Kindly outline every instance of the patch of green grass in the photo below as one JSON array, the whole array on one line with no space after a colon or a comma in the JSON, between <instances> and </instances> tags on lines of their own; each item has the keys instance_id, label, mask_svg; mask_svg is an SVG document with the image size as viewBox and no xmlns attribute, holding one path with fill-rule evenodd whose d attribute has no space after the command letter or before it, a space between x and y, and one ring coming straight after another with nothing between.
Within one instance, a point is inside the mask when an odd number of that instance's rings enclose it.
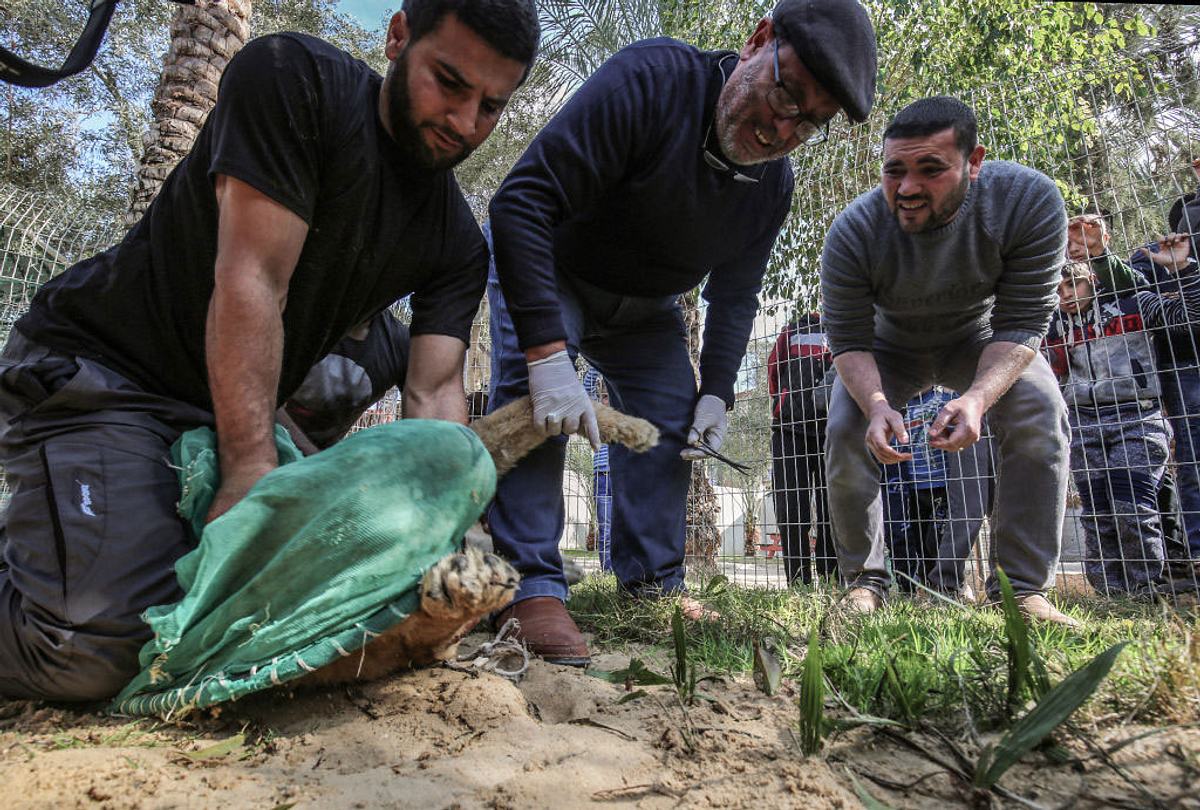
<instances>
[{"instance_id":1,"label":"patch of green grass","mask_svg":"<svg viewBox=\"0 0 1200 810\"><path fill-rule=\"evenodd\" d=\"M779 640L784 678L800 679L809 630L821 626L823 672L831 688L859 713L909 723L917 719L947 728L984 730L1003 726L1011 708L1006 690L1009 667L1004 615L998 610L894 598L881 612L865 617L848 615L833 607L839 592L829 586L775 591L732 586L714 589L703 601L722 615L720 622L687 622L688 648L698 665L710 671L749 674L753 667L753 639L771 636ZM1078 722L1188 722L1200 719L1200 615L1176 611L1168 606L1116 599L1066 600L1064 608L1086 625L1080 633L1056 625L1032 624L1029 637L1054 684L1115 644L1131 641L1089 703L1075 717ZM633 600L618 592L612 576L593 576L574 588L569 607L581 626L595 634L598 648L639 648L641 655L669 654L674 600Z\"/></svg>"}]
</instances>

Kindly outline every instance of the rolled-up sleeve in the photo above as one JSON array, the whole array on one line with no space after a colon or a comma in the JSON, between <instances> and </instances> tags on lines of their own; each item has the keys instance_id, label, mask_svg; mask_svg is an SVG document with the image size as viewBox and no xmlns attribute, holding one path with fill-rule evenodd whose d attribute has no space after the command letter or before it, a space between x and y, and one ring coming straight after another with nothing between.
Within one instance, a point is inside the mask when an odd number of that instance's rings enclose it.
<instances>
[{"instance_id":1,"label":"rolled-up sleeve","mask_svg":"<svg viewBox=\"0 0 1200 810\"><path fill-rule=\"evenodd\" d=\"M1020 197L1011 201L1011 210L1017 212L1011 232L1002 246L1003 269L997 284L991 318L992 342L1003 341L1021 344L1037 351L1058 302L1057 290L1061 267L1065 261L1067 237L1065 203L1054 182L1040 173L1026 187Z\"/></svg>"},{"instance_id":2,"label":"rolled-up sleeve","mask_svg":"<svg viewBox=\"0 0 1200 810\"><path fill-rule=\"evenodd\" d=\"M846 210L835 220L826 238L822 254L820 275L822 303L822 320L832 356L851 351L871 351L874 343L875 296L870 279L869 264L863 238L852 221L851 210Z\"/></svg>"}]
</instances>

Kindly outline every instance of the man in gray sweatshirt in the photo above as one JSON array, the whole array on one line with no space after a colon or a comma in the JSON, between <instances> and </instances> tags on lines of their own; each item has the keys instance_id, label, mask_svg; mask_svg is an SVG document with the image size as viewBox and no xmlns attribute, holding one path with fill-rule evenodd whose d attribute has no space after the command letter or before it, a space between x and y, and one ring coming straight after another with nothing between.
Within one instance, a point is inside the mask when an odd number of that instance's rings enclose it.
<instances>
[{"instance_id":1,"label":"man in gray sweatshirt","mask_svg":"<svg viewBox=\"0 0 1200 810\"><path fill-rule=\"evenodd\" d=\"M1010 162L984 162L972 110L954 98L936 97L916 101L897 114L885 131L881 185L856 199L834 222L824 246L821 275L824 321L838 376L829 411L826 460L831 512L842 576L851 584L844 600L848 607L868 613L880 607L892 581L885 562L878 465L910 459L901 407L916 393L934 382L963 393L943 406L930 429L930 446L956 453L979 440L984 414L996 436L997 472L993 534L996 561L1011 579L1022 610L1031 617L1072 625L1076 622L1054 608L1043 595L1057 564L1068 474L1069 430L1063 401L1050 368L1037 350L1056 304L1056 286L1066 244L1064 202L1052 180L1033 170ZM987 587L993 598L998 590L993 577Z\"/></svg>"}]
</instances>

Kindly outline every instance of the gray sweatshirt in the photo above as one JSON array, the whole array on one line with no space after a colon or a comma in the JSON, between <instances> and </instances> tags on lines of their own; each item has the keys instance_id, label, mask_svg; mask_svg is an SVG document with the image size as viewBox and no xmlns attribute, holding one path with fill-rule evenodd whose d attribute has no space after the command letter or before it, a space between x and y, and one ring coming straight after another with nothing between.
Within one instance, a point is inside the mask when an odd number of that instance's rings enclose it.
<instances>
[{"instance_id":1,"label":"gray sweatshirt","mask_svg":"<svg viewBox=\"0 0 1200 810\"><path fill-rule=\"evenodd\" d=\"M977 336L1023 344L1037 351L1058 301L1056 291L1067 239L1064 202L1053 181L1035 170L1008 161L986 161L972 184L957 215L950 223L929 232L909 235L901 230L879 187L860 196L836 218L825 241L821 269L822 313L831 353L872 350L875 339L916 351L949 346Z\"/></svg>"}]
</instances>

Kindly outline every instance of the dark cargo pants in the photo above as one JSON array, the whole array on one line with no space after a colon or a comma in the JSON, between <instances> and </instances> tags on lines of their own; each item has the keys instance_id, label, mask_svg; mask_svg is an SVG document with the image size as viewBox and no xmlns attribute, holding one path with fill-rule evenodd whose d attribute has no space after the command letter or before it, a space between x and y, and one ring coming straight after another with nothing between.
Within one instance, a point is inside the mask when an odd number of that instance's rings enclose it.
<instances>
[{"instance_id":1,"label":"dark cargo pants","mask_svg":"<svg viewBox=\"0 0 1200 810\"><path fill-rule=\"evenodd\" d=\"M100 699L114 695L138 670L138 652L151 633L139 615L149 606L176 601L180 596L173 563L193 546L175 507L180 487L169 462L169 448L182 431L212 422L210 414L189 405L147 393L99 363L63 355L27 341L15 331L0 358L0 459L12 494L4 518L0 572L0 697L66 700Z\"/></svg>"}]
</instances>

